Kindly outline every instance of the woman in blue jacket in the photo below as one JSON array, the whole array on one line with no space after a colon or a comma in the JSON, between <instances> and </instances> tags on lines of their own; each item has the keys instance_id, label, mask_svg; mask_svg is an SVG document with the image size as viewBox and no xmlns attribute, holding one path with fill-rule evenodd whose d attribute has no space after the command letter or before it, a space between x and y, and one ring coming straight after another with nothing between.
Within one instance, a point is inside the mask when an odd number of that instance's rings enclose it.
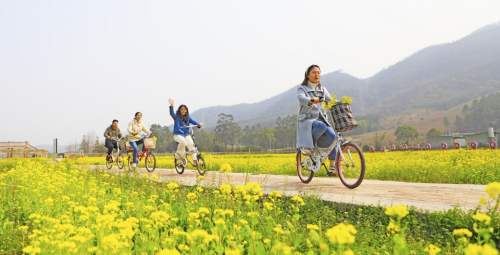
<instances>
[{"instance_id":1,"label":"woman in blue jacket","mask_svg":"<svg viewBox=\"0 0 500 255\"><path fill-rule=\"evenodd\" d=\"M186 105L180 105L175 113L173 109L174 105L174 101L171 99L169 99L170 109L170 114L174 121L174 139L178 144L177 152L175 153L175 157L180 160L185 154L185 147L187 147L189 151L192 155L193 165L196 166L197 164L196 150L194 146L194 143L190 135L189 128L179 128L182 126L186 126L190 124L190 123L196 125L200 128L204 125L197 122L190 117L188 109Z\"/></svg>"}]
</instances>

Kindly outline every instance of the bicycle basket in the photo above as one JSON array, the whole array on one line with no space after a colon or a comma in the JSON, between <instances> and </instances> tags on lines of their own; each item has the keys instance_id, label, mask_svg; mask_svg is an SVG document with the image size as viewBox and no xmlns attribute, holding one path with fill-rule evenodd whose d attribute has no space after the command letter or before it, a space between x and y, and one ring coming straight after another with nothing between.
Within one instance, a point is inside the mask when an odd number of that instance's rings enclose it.
<instances>
[{"instance_id":1,"label":"bicycle basket","mask_svg":"<svg viewBox=\"0 0 500 255\"><path fill-rule=\"evenodd\" d=\"M352 114L352 112L351 108L349 104L337 104L331 108L331 113L334 120L335 125L335 129L339 132L345 132L353 129L357 127L358 125Z\"/></svg>"},{"instance_id":2,"label":"bicycle basket","mask_svg":"<svg viewBox=\"0 0 500 255\"><path fill-rule=\"evenodd\" d=\"M150 149L154 149L156 146L156 140L150 138L146 138L145 140L144 138L144 144L146 148Z\"/></svg>"}]
</instances>

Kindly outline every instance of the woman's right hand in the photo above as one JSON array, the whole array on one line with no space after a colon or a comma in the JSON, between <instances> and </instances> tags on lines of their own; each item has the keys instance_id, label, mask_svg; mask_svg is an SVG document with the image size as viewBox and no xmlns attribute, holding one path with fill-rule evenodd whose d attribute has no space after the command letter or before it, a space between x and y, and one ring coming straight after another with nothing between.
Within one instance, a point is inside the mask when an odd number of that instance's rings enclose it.
<instances>
[{"instance_id":1,"label":"woman's right hand","mask_svg":"<svg viewBox=\"0 0 500 255\"><path fill-rule=\"evenodd\" d=\"M320 99L317 97L313 97L313 103L315 104L320 102Z\"/></svg>"},{"instance_id":2,"label":"woman's right hand","mask_svg":"<svg viewBox=\"0 0 500 255\"><path fill-rule=\"evenodd\" d=\"M168 101L171 107L172 106L173 108L174 104L174 101L173 100L169 98Z\"/></svg>"}]
</instances>

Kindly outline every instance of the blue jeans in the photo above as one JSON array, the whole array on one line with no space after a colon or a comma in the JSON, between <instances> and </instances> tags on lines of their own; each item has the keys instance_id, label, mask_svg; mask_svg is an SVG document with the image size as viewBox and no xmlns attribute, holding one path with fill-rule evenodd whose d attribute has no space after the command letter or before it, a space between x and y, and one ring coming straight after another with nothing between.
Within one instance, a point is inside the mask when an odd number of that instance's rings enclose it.
<instances>
[{"instance_id":1,"label":"blue jeans","mask_svg":"<svg viewBox=\"0 0 500 255\"><path fill-rule=\"evenodd\" d=\"M336 136L335 132L332 127L328 126L328 125L321 121L315 120L313 123L312 127L312 131L313 141L315 145L322 148L326 148L330 146L333 141L335 140ZM334 148L331 153L330 153L328 158L331 160L335 160L336 152L336 148Z\"/></svg>"},{"instance_id":2,"label":"blue jeans","mask_svg":"<svg viewBox=\"0 0 500 255\"><path fill-rule=\"evenodd\" d=\"M136 145L142 144L143 146L142 145L142 150L144 150L144 138L143 138L138 141L136 141L130 142L130 144L133 150L133 163L137 163L137 158L138 146Z\"/></svg>"}]
</instances>

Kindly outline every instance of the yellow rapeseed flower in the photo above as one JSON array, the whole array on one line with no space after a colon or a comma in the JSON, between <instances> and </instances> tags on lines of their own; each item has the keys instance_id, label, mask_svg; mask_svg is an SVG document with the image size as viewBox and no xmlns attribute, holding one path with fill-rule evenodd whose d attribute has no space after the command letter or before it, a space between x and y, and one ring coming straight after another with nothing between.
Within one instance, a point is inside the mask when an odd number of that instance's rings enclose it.
<instances>
[{"instance_id":1,"label":"yellow rapeseed flower","mask_svg":"<svg viewBox=\"0 0 500 255\"><path fill-rule=\"evenodd\" d=\"M453 231L453 235L462 236L472 237L472 232L467 229L463 228L461 229L456 229Z\"/></svg>"},{"instance_id":2,"label":"yellow rapeseed flower","mask_svg":"<svg viewBox=\"0 0 500 255\"><path fill-rule=\"evenodd\" d=\"M489 198L495 199L500 193L500 182L491 182L493 183L489 183L485 189L485 190L488 194L491 197Z\"/></svg>"},{"instance_id":3,"label":"yellow rapeseed flower","mask_svg":"<svg viewBox=\"0 0 500 255\"><path fill-rule=\"evenodd\" d=\"M490 221L491 221L491 217L489 215L481 213L477 213L477 214L473 216L473 220L474 219L480 222L484 222L486 224L484 225L489 225Z\"/></svg>"},{"instance_id":4,"label":"yellow rapeseed flower","mask_svg":"<svg viewBox=\"0 0 500 255\"><path fill-rule=\"evenodd\" d=\"M468 245L465 250L465 255L497 255L499 254L498 250L492 247L488 244L484 244L484 246L483 246L476 244L468 244Z\"/></svg>"},{"instance_id":5,"label":"yellow rapeseed flower","mask_svg":"<svg viewBox=\"0 0 500 255\"><path fill-rule=\"evenodd\" d=\"M431 255L433 255L437 254L441 252L441 249L438 247L434 245L431 244L425 248L424 251Z\"/></svg>"},{"instance_id":6,"label":"yellow rapeseed flower","mask_svg":"<svg viewBox=\"0 0 500 255\"><path fill-rule=\"evenodd\" d=\"M174 249L163 249L156 255L181 255L181 254L178 250Z\"/></svg>"},{"instance_id":7,"label":"yellow rapeseed flower","mask_svg":"<svg viewBox=\"0 0 500 255\"><path fill-rule=\"evenodd\" d=\"M350 244L354 243L355 239L355 236L354 236L357 232L353 225L341 223L327 230L325 235L329 238L329 241L333 244Z\"/></svg>"},{"instance_id":8,"label":"yellow rapeseed flower","mask_svg":"<svg viewBox=\"0 0 500 255\"><path fill-rule=\"evenodd\" d=\"M319 226L314 224L307 224L307 229L318 230L319 230Z\"/></svg>"},{"instance_id":9,"label":"yellow rapeseed flower","mask_svg":"<svg viewBox=\"0 0 500 255\"><path fill-rule=\"evenodd\" d=\"M301 197L299 196L293 196L291 200L296 202L297 205L305 205L305 203Z\"/></svg>"}]
</instances>

